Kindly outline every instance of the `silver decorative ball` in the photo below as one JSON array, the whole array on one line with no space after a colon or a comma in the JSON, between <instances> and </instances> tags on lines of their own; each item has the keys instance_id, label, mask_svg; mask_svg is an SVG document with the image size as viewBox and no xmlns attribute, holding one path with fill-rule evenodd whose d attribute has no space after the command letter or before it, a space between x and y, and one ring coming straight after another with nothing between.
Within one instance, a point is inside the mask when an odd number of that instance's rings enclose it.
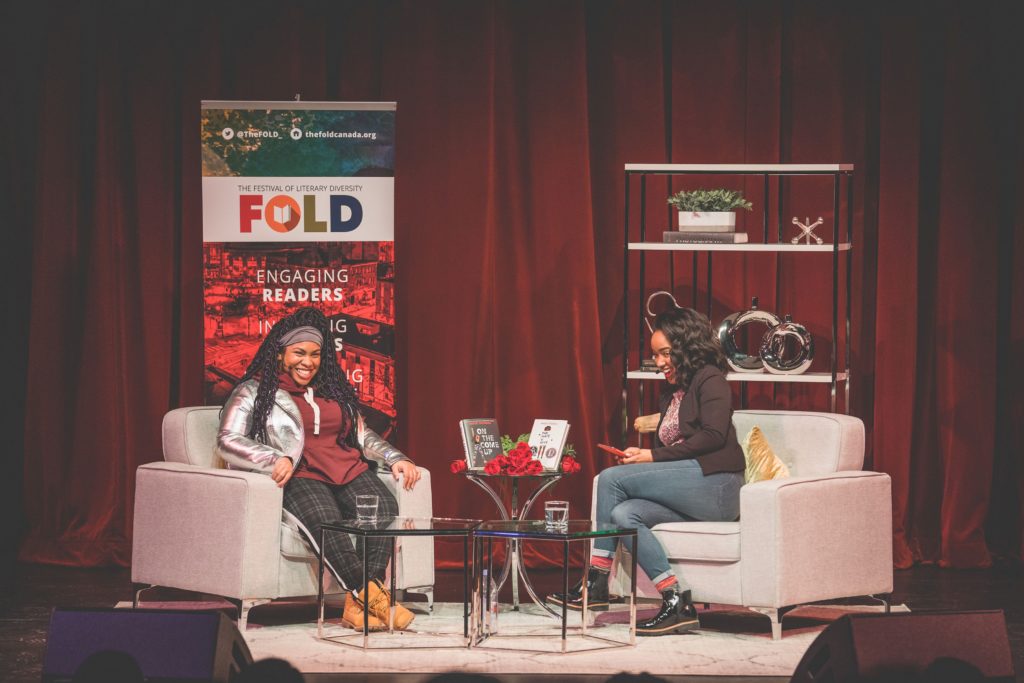
<instances>
[{"instance_id":1,"label":"silver decorative ball","mask_svg":"<svg viewBox=\"0 0 1024 683\"><path fill-rule=\"evenodd\" d=\"M737 372L751 373L760 372L765 368L761 356L747 354L739 349L735 336L738 330L747 325L754 323L762 323L769 331L780 324L779 318L773 313L757 309L758 299L754 297L751 304L751 309L746 311L733 313L726 317L719 326L718 333L719 340L730 367Z\"/></svg>"},{"instance_id":2,"label":"silver decorative ball","mask_svg":"<svg viewBox=\"0 0 1024 683\"><path fill-rule=\"evenodd\" d=\"M810 367L814 354L814 339L804 326L792 321L790 316L786 315L785 320L768 331L763 338L760 350L760 356L766 370L773 374L802 374Z\"/></svg>"}]
</instances>

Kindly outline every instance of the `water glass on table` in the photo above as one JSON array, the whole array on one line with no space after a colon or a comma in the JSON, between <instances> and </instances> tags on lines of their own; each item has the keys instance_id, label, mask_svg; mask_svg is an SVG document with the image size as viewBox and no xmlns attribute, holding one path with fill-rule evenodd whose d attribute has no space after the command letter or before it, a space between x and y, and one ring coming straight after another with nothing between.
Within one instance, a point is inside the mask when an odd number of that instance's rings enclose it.
<instances>
[{"instance_id":1,"label":"water glass on table","mask_svg":"<svg viewBox=\"0 0 1024 683\"><path fill-rule=\"evenodd\" d=\"M358 521L367 522L373 522L377 520L378 495L365 494L356 496L356 512Z\"/></svg>"},{"instance_id":2,"label":"water glass on table","mask_svg":"<svg viewBox=\"0 0 1024 683\"><path fill-rule=\"evenodd\" d=\"M568 501L551 500L545 503L545 526L552 530L565 531L568 527L568 519L569 505Z\"/></svg>"}]
</instances>

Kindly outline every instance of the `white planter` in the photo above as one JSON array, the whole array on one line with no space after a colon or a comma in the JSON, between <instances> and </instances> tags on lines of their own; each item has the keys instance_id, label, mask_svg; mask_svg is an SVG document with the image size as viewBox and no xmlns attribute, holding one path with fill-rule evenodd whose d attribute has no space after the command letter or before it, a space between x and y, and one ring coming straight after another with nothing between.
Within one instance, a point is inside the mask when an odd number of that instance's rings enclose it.
<instances>
[{"instance_id":1,"label":"white planter","mask_svg":"<svg viewBox=\"0 0 1024 683\"><path fill-rule=\"evenodd\" d=\"M686 232L735 232L736 216L734 211L720 212L704 212L678 211L678 218L679 230Z\"/></svg>"}]
</instances>

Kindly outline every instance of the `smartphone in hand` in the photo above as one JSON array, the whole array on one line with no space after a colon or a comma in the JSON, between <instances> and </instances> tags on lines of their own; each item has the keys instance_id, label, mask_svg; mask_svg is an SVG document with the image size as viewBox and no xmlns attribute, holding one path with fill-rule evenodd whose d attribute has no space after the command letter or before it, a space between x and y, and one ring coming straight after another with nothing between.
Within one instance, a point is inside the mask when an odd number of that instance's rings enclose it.
<instances>
[{"instance_id":1,"label":"smartphone in hand","mask_svg":"<svg viewBox=\"0 0 1024 683\"><path fill-rule=\"evenodd\" d=\"M627 454L621 450L604 444L596 444L601 449L618 458L622 458L627 457Z\"/></svg>"}]
</instances>

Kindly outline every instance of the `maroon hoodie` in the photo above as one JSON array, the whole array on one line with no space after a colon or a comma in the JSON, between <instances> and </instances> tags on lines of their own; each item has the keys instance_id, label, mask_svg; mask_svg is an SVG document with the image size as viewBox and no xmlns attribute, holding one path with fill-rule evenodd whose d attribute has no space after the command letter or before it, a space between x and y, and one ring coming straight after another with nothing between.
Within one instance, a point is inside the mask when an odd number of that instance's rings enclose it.
<instances>
[{"instance_id":1,"label":"maroon hoodie","mask_svg":"<svg viewBox=\"0 0 1024 683\"><path fill-rule=\"evenodd\" d=\"M304 433L304 445L303 456L293 476L312 479L336 485L346 484L369 468L358 450L338 443L339 435L344 439L353 427L351 419L335 401L315 396L314 400L320 411L319 434L314 434L314 410L305 398L306 389L297 385L288 373L280 373L280 388L291 395L302 417Z\"/></svg>"}]
</instances>

